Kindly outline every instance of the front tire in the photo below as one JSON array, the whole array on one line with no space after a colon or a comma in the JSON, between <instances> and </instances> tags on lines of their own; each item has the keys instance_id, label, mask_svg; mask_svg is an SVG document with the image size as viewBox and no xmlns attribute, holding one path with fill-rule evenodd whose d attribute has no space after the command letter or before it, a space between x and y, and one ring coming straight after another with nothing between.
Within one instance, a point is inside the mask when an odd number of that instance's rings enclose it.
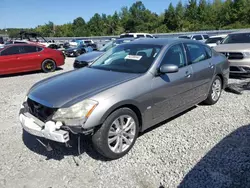
<instances>
[{"instance_id":1,"label":"front tire","mask_svg":"<svg viewBox=\"0 0 250 188\"><path fill-rule=\"evenodd\" d=\"M102 155L107 158L112 159L117 159L127 154L133 146L138 136L139 128L139 122L135 112L128 108L120 108L112 113L104 122L100 128L96 131L92 137L92 142L96 150Z\"/></svg>"},{"instance_id":2,"label":"front tire","mask_svg":"<svg viewBox=\"0 0 250 188\"><path fill-rule=\"evenodd\" d=\"M203 102L208 105L212 105L218 102L219 99L221 95L222 89L222 81L220 77L218 76L216 76L213 81L211 86L207 99Z\"/></svg>"},{"instance_id":3,"label":"front tire","mask_svg":"<svg viewBox=\"0 0 250 188\"><path fill-rule=\"evenodd\" d=\"M55 71L57 66L56 65L55 61L54 61L50 59L47 59L43 61L42 64L42 70L46 73L50 72L54 72Z\"/></svg>"}]
</instances>

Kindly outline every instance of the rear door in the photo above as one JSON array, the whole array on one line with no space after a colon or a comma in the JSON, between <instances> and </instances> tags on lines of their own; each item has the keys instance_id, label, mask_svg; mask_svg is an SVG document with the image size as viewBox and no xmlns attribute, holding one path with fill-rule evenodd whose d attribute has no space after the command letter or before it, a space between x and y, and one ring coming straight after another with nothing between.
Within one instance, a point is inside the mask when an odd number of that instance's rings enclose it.
<instances>
[{"instance_id":1,"label":"rear door","mask_svg":"<svg viewBox=\"0 0 250 188\"><path fill-rule=\"evenodd\" d=\"M153 107L153 116L155 123L159 122L167 118L171 117L171 116L180 112L189 104L192 97L191 95L192 91L192 67L187 64L186 59L184 48L182 44L176 44L169 48L166 53L162 60L161 65L166 64L174 64L179 67L179 71L175 73L164 74L159 76L157 76L153 79L151 87L152 87L152 94L154 106Z\"/></svg>"},{"instance_id":2,"label":"rear door","mask_svg":"<svg viewBox=\"0 0 250 188\"><path fill-rule=\"evenodd\" d=\"M213 77L215 70L215 66L212 61L212 52L210 48L204 45L195 43L185 43L185 48L187 53L188 59L188 64L192 66L193 74L193 85L194 89L193 92L193 97L198 101L206 96L210 87L211 81Z\"/></svg>"},{"instance_id":3,"label":"rear door","mask_svg":"<svg viewBox=\"0 0 250 188\"><path fill-rule=\"evenodd\" d=\"M19 47L20 46L11 46L7 48L2 50L0 54L0 74L5 74L17 72L21 69L18 62L19 62L18 56L20 52Z\"/></svg>"}]
</instances>

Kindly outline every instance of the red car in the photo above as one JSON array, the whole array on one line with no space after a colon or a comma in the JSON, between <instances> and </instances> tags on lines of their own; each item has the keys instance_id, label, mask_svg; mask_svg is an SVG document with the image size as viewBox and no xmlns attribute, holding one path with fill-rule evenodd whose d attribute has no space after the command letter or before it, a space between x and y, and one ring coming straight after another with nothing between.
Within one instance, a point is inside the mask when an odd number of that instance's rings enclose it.
<instances>
[{"instance_id":1,"label":"red car","mask_svg":"<svg viewBox=\"0 0 250 188\"><path fill-rule=\"evenodd\" d=\"M59 66L65 65L64 64L65 58L64 54L60 51L44 47L40 45L30 44L15 44L13 45L8 45L4 48L0 50L0 75L31 71L38 70L42 70L45 72L50 72L55 71L55 69Z\"/></svg>"}]
</instances>

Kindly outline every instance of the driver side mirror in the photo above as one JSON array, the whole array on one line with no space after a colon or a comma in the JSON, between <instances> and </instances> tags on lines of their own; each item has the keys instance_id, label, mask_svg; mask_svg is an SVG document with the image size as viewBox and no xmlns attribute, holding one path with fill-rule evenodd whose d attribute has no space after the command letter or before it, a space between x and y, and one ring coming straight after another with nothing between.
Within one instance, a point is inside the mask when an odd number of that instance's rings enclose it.
<instances>
[{"instance_id":1,"label":"driver side mirror","mask_svg":"<svg viewBox=\"0 0 250 188\"><path fill-rule=\"evenodd\" d=\"M88 65L88 63L86 62L82 62L79 64L77 65L81 68L89 66Z\"/></svg>"},{"instance_id":2,"label":"driver side mirror","mask_svg":"<svg viewBox=\"0 0 250 188\"><path fill-rule=\"evenodd\" d=\"M161 74L174 73L179 71L179 67L177 65L171 64L165 64L161 66L159 70L160 75Z\"/></svg>"}]
</instances>

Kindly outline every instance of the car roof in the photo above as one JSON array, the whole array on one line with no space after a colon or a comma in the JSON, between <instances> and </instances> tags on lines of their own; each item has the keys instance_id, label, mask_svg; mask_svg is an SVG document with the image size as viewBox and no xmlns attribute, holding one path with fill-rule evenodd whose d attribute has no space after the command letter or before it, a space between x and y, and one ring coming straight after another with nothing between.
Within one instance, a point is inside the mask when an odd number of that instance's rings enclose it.
<instances>
[{"instance_id":1,"label":"car roof","mask_svg":"<svg viewBox=\"0 0 250 188\"><path fill-rule=\"evenodd\" d=\"M173 38L147 38L143 39L139 39L132 41L129 43L126 44L146 44L159 45L164 46L172 44L178 42L185 42L189 41L193 43L197 43L202 44L198 41L191 40L189 39Z\"/></svg>"},{"instance_id":2,"label":"car roof","mask_svg":"<svg viewBox=\"0 0 250 188\"><path fill-rule=\"evenodd\" d=\"M123 38L120 38L116 39L117 41L130 40L135 40L135 38L133 37L127 37Z\"/></svg>"},{"instance_id":3,"label":"car roof","mask_svg":"<svg viewBox=\"0 0 250 188\"><path fill-rule=\"evenodd\" d=\"M242 30L230 33L231 34L240 34L243 33L241 34L246 33L250 33L250 29L245 29L247 30Z\"/></svg>"},{"instance_id":4,"label":"car roof","mask_svg":"<svg viewBox=\"0 0 250 188\"><path fill-rule=\"evenodd\" d=\"M208 37L210 38L215 38L222 37L226 37L228 35L226 34L222 35L216 35Z\"/></svg>"},{"instance_id":5,"label":"car roof","mask_svg":"<svg viewBox=\"0 0 250 188\"><path fill-rule=\"evenodd\" d=\"M135 35L133 34L140 35L152 35L148 33L124 33L120 35L129 35L127 34L131 35Z\"/></svg>"},{"instance_id":6,"label":"car roof","mask_svg":"<svg viewBox=\"0 0 250 188\"><path fill-rule=\"evenodd\" d=\"M19 43L15 44L10 44L6 45L6 47L9 46L7 47L16 46L33 46L40 47L44 48L45 46L40 45L31 43L23 43L17 44Z\"/></svg>"}]
</instances>

